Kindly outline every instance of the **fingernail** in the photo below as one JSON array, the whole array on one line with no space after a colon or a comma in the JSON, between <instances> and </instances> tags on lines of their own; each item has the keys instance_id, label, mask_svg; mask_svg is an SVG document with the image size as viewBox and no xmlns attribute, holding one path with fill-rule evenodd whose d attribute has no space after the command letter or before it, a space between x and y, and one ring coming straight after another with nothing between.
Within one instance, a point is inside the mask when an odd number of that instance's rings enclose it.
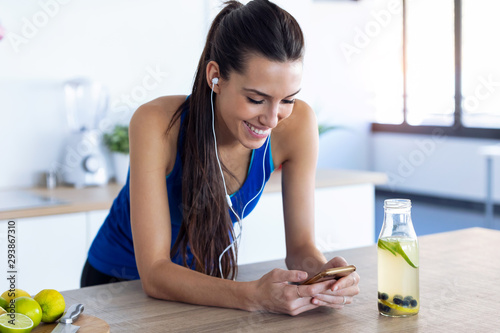
<instances>
[{"instance_id":1,"label":"fingernail","mask_svg":"<svg viewBox=\"0 0 500 333\"><path fill-rule=\"evenodd\" d=\"M318 300L314 299L312 301L313 304L318 304Z\"/></svg>"},{"instance_id":2,"label":"fingernail","mask_svg":"<svg viewBox=\"0 0 500 333\"><path fill-rule=\"evenodd\" d=\"M306 279L307 277L307 273L303 272L299 273L299 278L302 279Z\"/></svg>"},{"instance_id":3,"label":"fingernail","mask_svg":"<svg viewBox=\"0 0 500 333\"><path fill-rule=\"evenodd\" d=\"M338 285L336 285L333 289L333 291L337 291L338 289Z\"/></svg>"}]
</instances>

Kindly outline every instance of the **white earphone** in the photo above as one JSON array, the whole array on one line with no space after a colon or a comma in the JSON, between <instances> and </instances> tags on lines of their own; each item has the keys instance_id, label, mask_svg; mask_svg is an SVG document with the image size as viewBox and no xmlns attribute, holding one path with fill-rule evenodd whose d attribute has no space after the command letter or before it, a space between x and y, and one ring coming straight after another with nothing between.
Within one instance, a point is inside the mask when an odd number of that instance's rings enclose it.
<instances>
[{"instance_id":1,"label":"white earphone","mask_svg":"<svg viewBox=\"0 0 500 333\"><path fill-rule=\"evenodd\" d=\"M218 84L219 78L213 78L212 81L211 101L212 117L212 126L216 156L219 168L222 178L224 186L224 190L226 195L226 200L231 210L235 216L238 222L239 226L239 233L235 240L233 240L229 246L220 254L219 259L219 267L221 274L221 278L224 279L222 271L221 262L223 256L231 247L234 253L234 241L238 242L241 238L242 230L242 220L232 207L232 201L230 196L228 195L225 180L218 155L217 142L215 131L215 121L213 101L214 86ZM252 199L247 202L242 211L242 218L244 218L244 212L249 203L256 199L263 189L265 185L266 172L265 171L265 159L267 151L269 144L269 136L266 140L266 145L263 157L262 170L263 168L263 178L261 187L259 191Z\"/></svg>"}]
</instances>

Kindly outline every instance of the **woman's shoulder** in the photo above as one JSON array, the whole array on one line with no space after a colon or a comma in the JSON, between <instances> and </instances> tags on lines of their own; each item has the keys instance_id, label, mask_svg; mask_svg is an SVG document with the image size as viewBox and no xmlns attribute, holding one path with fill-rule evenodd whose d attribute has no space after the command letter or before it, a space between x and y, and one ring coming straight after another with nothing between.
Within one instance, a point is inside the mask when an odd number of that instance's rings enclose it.
<instances>
[{"instance_id":1,"label":"woman's shoulder","mask_svg":"<svg viewBox=\"0 0 500 333\"><path fill-rule=\"evenodd\" d=\"M178 95L176 96L165 96L157 98L140 106L134 113L130 122L130 140L136 142L139 150L154 150L158 157L164 155L167 170L175 160L178 133L180 128L179 121L175 122L169 131L167 131L175 113L186 99L186 96Z\"/></svg>"},{"instance_id":2,"label":"woman's shoulder","mask_svg":"<svg viewBox=\"0 0 500 333\"><path fill-rule=\"evenodd\" d=\"M164 96L157 98L142 105L135 111L131 121L137 122L148 121L153 121L164 123L166 119L169 123L177 109L179 108L186 99L187 95L175 95L173 96Z\"/></svg>"},{"instance_id":3,"label":"woman's shoulder","mask_svg":"<svg viewBox=\"0 0 500 333\"><path fill-rule=\"evenodd\" d=\"M283 121L287 121L292 125L299 126L304 125L311 124L311 122L316 123L316 116L313 110L305 101L296 98L294 105L293 110L290 116Z\"/></svg>"},{"instance_id":4,"label":"woman's shoulder","mask_svg":"<svg viewBox=\"0 0 500 333\"><path fill-rule=\"evenodd\" d=\"M286 160L291 152L295 151L298 147L303 146L313 142L318 135L317 122L315 113L311 107L303 100L296 99L291 115L287 118L281 121L278 125L272 132L273 159L275 157L280 161L275 161L281 163Z\"/></svg>"},{"instance_id":5,"label":"woman's shoulder","mask_svg":"<svg viewBox=\"0 0 500 333\"><path fill-rule=\"evenodd\" d=\"M175 113L186 99L186 95L177 95L175 96L165 96L157 98L142 105L134 112L130 122L130 128L141 130L166 133L168 127ZM168 136L172 136L176 137L175 132L177 132L179 127L178 121L173 126L171 131Z\"/></svg>"}]
</instances>

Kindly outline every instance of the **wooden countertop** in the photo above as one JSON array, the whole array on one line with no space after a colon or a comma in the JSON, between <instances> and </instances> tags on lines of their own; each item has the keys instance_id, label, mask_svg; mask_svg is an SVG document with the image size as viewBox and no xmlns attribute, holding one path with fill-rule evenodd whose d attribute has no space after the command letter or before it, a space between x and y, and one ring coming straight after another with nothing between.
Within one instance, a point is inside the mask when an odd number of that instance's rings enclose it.
<instances>
[{"instance_id":1,"label":"wooden countertop","mask_svg":"<svg viewBox=\"0 0 500 333\"><path fill-rule=\"evenodd\" d=\"M419 315L406 318L390 318L379 315L377 308L377 254L376 245L328 253L326 257L343 256L348 262L356 265L360 276L360 293L352 304L341 310L320 308L293 317L285 315L201 306L153 299L145 295L138 280L85 288L63 292L68 306L74 303L85 303L85 313L99 317L109 323L112 332L282 332L489 332L497 332L500 328L500 267L496 264L500 246L500 231L480 228L473 228L463 230L420 237L420 296L421 306ZM255 280L275 267L286 268L282 260L240 266L238 281Z\"/></svg>"},{"instance_id":2,"label":"wooden countertop","mask_svg":"<svg viewBox=\"0 0 500 333\"><path fill-rule=\"evenodd\" d=\"M123 186L115 183L100 187L77 188L69 187L58 187L53 189L33 188L25 190L29 192L47 197L54 198L66 201L66 204L10 210L0 211L0 220L4 220L20 218L73 213L107 209L111 207L113 201Z\"/></svg>"},{"instance_id":3,"label":"wooden countertop","mask_svg":"<svg viewBox=\"0 0 500 333\"><path fill-rule=\"evenodd\" d=\"M113 201L123 186L113 183L106 186L100 187L91 187L78 189L71 187L58 187L54 189L33 188L25 189L27 192L37 194L46 197L54 198L66 201L68 204L0 211L0 220L4 220L40 216L84 212L95 210L106 210L110 208ZM338 170L318 169L316 176L316 188L328 187L344 186L369 183L374 185L383 184L387 181L387 177L384 173L349 170ZM277 171L272 174L265 188L264 193L281 192L281 172Z\"/></svg>"}]
</instances>

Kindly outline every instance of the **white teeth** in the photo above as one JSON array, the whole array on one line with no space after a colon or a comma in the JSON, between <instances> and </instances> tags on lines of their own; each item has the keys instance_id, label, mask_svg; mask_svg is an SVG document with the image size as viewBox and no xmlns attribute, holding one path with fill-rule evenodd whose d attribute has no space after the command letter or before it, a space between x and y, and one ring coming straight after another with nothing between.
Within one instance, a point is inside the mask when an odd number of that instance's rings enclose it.
<instances>
[{"instance_id":1,"label":"white teeth","mask_svg":"<svg viewBox=\"0 0 500 333\"><path fill-rule=\"evenodd\" d=\"M267 131L257 129L250 124L251 123L245 122L254 133L261 135L267 133Z\"/></svg>"}]
</instances>

